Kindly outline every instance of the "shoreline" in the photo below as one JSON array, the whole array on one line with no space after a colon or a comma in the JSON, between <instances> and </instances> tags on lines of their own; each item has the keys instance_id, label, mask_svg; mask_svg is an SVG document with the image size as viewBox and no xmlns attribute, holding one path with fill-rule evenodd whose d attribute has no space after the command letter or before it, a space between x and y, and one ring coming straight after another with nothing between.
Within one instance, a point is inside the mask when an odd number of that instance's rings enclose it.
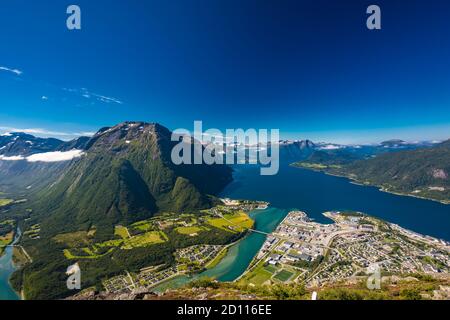
<instances>
[{"instance_id":1,"label":"shoreline","mask_svg":"<svg viewBox=\"0 0 450 320\"><path fill-rule=\"evenodd\" d=\"M16 245L19 241L22 235L20 228L16 228L14 236L14 240L8 246L3 253L4 255L6 251L6 249L10 248L11 250L11 256L10 263L14 270L13 271L9 276L7 282L12 291L15 293L18 298L18 300L25 300L25 295L22 287L19 292L15 289L11 283L11 278L13 274L21 269L22 267L14 262L14 250L17 246Z\"/></svg>"},{"instance_id":2,"label":"shoreline","mask_svg":"<svg viewBox=\"0 0 450 320\"><path fill-rule=\"evenodd\" d=\"M19 293L14 287L13 287L10 281L13 274L23 268L23 266L18 266L14 261L14 247L12 247L11 259L11 263L14 269L14 270L11 274L8 279L8 283L12 290L14 291L21 301L25 300L25 294L23 288L21 288ZM13 241L12 245L14 246L19 242L21 237L22 237L22 232L19 227L18 227L16 231L17 233L17 238Z\"/></svg>"},{"instance_id":3,"label":"shoreline","mask_svg":"<svg viewBox=\"0 0 450 320\"><path fill-rule=\"evenodd\" d=\"M378 188L379 191L400 196L406 196L426 200L437 202L446 205L450 205L450 200L440 200L421 196L393 191L388 190L383 187L379 185L373 184L366 184L356 179L346 175L328 172L322 169L317 169L298 166L291 164L289 165L295 168L313 171L336 177L348 179L350 184L354 184L360 186L369 187L373 187Z\"/></svg>"},{"instance_id":4,"label":"shoreline","mask_svg":"<svg viewBox=\"0 0 450 320\"><path fill-rule=\"evenodd\" d=\"M19 267L15 264L13 260L13 256L14 246L11 244L9 244L2 253L2 255L0 258L8 258L5 256L10 254L10 257L10 258L6 260L6 264L10 264L11 268L11 273L8 274L4 279L5 281L3 282L5 286L15 297L11 296L8 300L24 300L24 295L20 292L17 291L13 286L11 282L11 277L15 272L19 270ZM9 254L7 250L12 250ZM8 271L8 268L7 270L4 271Z\"/></svg>"},{"instance_id":5,"label":"shoreline","mask_svg":"<svg viewBox=\"0 0 450 320\"><path fill-rule=\"evenodd\" d=\"M202 271L198 273L190 274L183 273L174 275L170 277L151 287L152 290L156 290L155 292L157 293L157 287L161 286L174 279L180 277L185 276L189 278L191 278L186 284L191 282L198 278L199 279L201 278L201 274L209 270L213 269L222 262L228 252L225 255L214 267L210 268L206 268ZM247 232L243 237L241 237L235 241L226 245L222 249L218 254L219 255L223 250L227 250L231 247L238 244L240 242L248 236ZM174 288L167 288L164 290L169 290Z\"/></svg>"}]
</instances>

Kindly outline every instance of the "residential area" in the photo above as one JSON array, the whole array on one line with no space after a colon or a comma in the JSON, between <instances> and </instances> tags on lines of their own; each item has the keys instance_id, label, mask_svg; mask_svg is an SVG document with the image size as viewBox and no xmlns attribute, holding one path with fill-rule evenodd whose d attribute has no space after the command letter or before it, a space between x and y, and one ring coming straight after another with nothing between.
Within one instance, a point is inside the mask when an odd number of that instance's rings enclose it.
<instances>
[{"instance_id":1,"label":"residential area","mask_svg":"<svg viewBox=\"0 0 450 320\"><path fill-rule=\"evenodd\" d=\"M342 212L336 211L323 213L335 223L323 224L312 221L303 211L291 211L273 233L268 236L264 244L246 272L239 281L257 285L295 282L304 284L308 287L315 287L361 276L367 276L375 264L384 275L424 273L429 274L439 274L448 273L450 269L450 243L427 236L424 236L358 212Z\"/></svg>"}]
</instances>

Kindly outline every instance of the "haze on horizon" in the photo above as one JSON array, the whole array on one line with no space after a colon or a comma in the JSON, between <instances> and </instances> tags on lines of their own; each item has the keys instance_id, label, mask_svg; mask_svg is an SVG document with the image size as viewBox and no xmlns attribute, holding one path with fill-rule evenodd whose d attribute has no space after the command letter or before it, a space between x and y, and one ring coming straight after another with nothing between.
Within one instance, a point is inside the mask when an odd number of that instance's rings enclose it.
<instances>
[{"instance_id":1,"label":"haze on horizon","mask_svg":"<svg viewBox=\"0 0 450 320\"><path fill-rule=\"evenodd\" d=\"M285 140L310 140L314 142L342 144L345 145L365 145L378 144L384 141L398 139L413 143L416 142L431 142L435 143L444 141L450 138L450 126L444 126L440 127L434 127L428 128L424 127L408 128L396 130L388 130L381 132L374 130L363 135L350 131L344 131L335 133L323 132L300 132L294 133L280 132L280 139ZM0 136L16 132L20 132L43 138L56 138L65 141L71 140L83 136L89 137L94 135L97 131L82 131L72 132L54 131L46 129L38 128L10 127L0 125ZM178 128L168 128L174 130ZM116 125L112 123L110 126ZM247 128L241 128L246 130ZM257 130L260 128L254 128Z\"/></svg>"}]
</instances>

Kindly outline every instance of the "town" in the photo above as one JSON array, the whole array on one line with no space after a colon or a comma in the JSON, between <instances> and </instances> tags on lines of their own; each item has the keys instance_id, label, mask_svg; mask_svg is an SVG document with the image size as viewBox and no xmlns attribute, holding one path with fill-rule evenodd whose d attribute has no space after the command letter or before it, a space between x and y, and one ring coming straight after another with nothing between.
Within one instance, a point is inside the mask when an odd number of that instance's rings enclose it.
<instances>
[{"instance_id":1,"label":"town","mask_svg":"<svg viewBox=\"0 0 450 320\"><path fill-rule=\"evenodd\" d=\"M308 288L316 288L340 282L365 278L372 273L374 265L380 269L382 276L424 274L436 276L448 274L450 270L450 243L437 239L419 234L359 212L347 211L334 211L322 213L331 221L327 224L318 223L309 218L304 211L291 211L272 233L268 235L261 248L244 273L235 282L245 285L258 286L295 283L304 285ZM158 293L156 288L167 281L182 275L196 275L217 265L225 256L230 245L197 244L177 249L174 255L176 264L151 266L143 269L136 273L126 271L122 274L103 281L103 285L107 293L135 293L152 291ZM239 212L268 208L268 203L222 199L223 205L207 210L207 215L201 219L183 218L159 217L153 221L161 233L169 225L194 238L206 225L199 225L198 221L208 221L209 225L236 233L253 230L253 221L244 218Z\"/></svg>"},{"instance_id":2,"label":"town","mask_svg":"<svg viewBox=\"0 0 450 320\"><path fill-rule=\"evenodd\" d=\"M418 234L402 228L397 225L382 221L359 212L341 212L337 211L323 213L326 217L332 220L332 224L321 224L310 220L304 212L298 211L291 211L273 233L269 235L259 252L247 270L238 281L255 285L267 285L277 283L301 283L308 287L318 287L350 279L356 279L369 275L374 265L380 268L382 275L390 275L422 273L436 275L448 273L450 269L450 243Z\"/></svg>"}]
</instances>

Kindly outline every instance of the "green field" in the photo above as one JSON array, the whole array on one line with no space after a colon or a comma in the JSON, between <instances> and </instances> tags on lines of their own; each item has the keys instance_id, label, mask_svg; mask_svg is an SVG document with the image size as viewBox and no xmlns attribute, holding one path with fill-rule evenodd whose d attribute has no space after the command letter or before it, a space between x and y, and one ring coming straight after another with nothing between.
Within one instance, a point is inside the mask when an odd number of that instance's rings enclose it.
<instances>
[{"instance_id":1,"label":"green field","mask_svg":"<svg viewBox=\"0 0 450 320\"><path fill-rule=\"evenodd\" d=\"M5 206L10 204L15 200L9 199L0 199L0 207Z\"/></svg>"},{"instance_id":2,"label":"green field","mask_svg":"<svg viewBox=\"0 0 450 320\"><path fill-rule=\"evenodd\" d=\"M244 212L240 211L240 212L233 214L226 214L221 218L212 218L207 220L208 224L226 231L233 232L242 232L252 227L254 223L252 219Z\"/></svg>"},{"instance_id":3,"label":"green field","mask_svg":"<svg viewBox=\"0 0 450 320\"><path fill-rule=\"evenodd\" d=\"M119 236L123 239L128 239L130 237L128 231L129 230L125 227L118 225L119 226L115 226L115 235Z\"/></svg>"},{"instance_id":4,"label":"green field","mask_svg":"<svg viewBox=\"0 0 450 320\"><path fill-rule=\"evenodd\" d=\"M60 234L56 235L53 239L58 243L62 243L70 247L76 247L80 245L90 245L91 243L90 237L88 232L86 231L78 231L76 232ZM29 231L25 232L25 234L29 234L27 232L33 232L33 227Z\"/></svg>"},{"instance_id":5,"label":"green field","mask_svg":"<svg viewBox=\"0 0 450 320\"><path fill-rule=\"evenodd\" d=\"M270 265L264 265L266 264L262 259L253 269L250 273L248 273L241 278L240 282L244 284L251 283L255 285L262 285L267 281L271 279L274 273L275 274L278 270L278 268L274 266Z\"/></svg>"},{"instance_id":6,"label":"green field","mask_svg":"<svg viewBox=\"0 0 450 320\"><path fill-rule=\"evenodd\" d=\"M122 249L131 249L139 247L143 247L155 244L162 243L168 240L167 235L163 234L165 233L161 231L151 231L153 232L148 232L144 234L136 236L125 241L122 247Z\"/></svg>"},{"instance_id":7,"label":"green field","mask_svg":"<svg viewBox=\"0 0 450 320\"><path fill-rule=\"evenodd\" d=\"M153 228L152 222L146 220L144 221L140 221L135 223L131 225L131 228L142 231L151 231Z\"/></svg>"},{"instance_id":8,"label":"green field","mask_svg":"<svg viewBox=\"0 0 450 320\"><path fill-rule=\"evenodd\" d=\"M285 282L289 280L293 275L293 273L284 269L282 270L274 276L274 278L280 281Z\"/></svg>"},{"instance_id":9,"label":"green field","mask_svg":"<svg viewBox=\"0 0 450 320\"><path fill-rule=\"evenodd\" d=\"M85 254L81 255L77 255L72 253L69 249L64 249L63 252L65 257L70 260L73 259L96 259L101 257L111 252L115 248L110 248L107 252L100 254L98 254L94 252L89 248L84 248L82 249Z\"/></svg>"},{"instance_id":10,"label":"green field","mask_svg":"<svg viewBox=\"0 0 450 320\"><path fill-rule=\"evenodd\" d=\"M5 246L9 245L13 240L14 238L14 231L12 231L2 236L0 236L0 256L2 255L5 248ZM9 220L1 223L0 224L10 224L14 225L14 221Z\"/></svg>"},{"instance_id":11,"label":"green field","mask_svg":"<svg viewBox=\"0 0 450 320\"><path fill-rule=\"evenodd\" d=\"M15 232L13 231L3 235L0 235L0 247L3 247L10 244L13 240ZM15 224L13 220L5 220L7 221L0 222L0 225L8 225L8 224L12 227L14 227Z\"/></svg>"},{"instance_id":12,"label":"green field","mask_svg":"<svg viewBox=\"0 0 450 320\"><path fill-rule=\"evenodd\" d=\"M165 226L175 226L175 230L178 234L192 236L211 230L211 226L233 233L242 232L253 226L253 221L243 210L235 213L226 213L223 218L214 217L210 216L206 217L202 217L202 220L191 215L174 216L174 215L165 215L158 218L154 218L137 222L129 226L116 225L114 229L114 234L115 238L106 241L94 243L95 228L92 232L82 231L56 235L53 240L66 245L64 252L66 259L96 259L112 252L117 249L128 250L159 244L169 241L168 237L164 231ZM210 268L220 262L226 254L226 250L222 250L216 257L209 262L208 267Z\"/></svg>"},{"instance_id":13,"label":"green field","mask_svg":"<svg viewBox=\"0 0 450 320\"><path fill-rule=\"evenodd\" d=\"M193 226L191 227L179 227L175 229L178 233L186 235L197 234L204 230L204 228L203 227Z\"/></svg>"},{"instance_id":14,"label":"green field","mask_svg":"<svg viewBox=\"0 0 450 320\"><path fill-rule=\"evenodd\" d=\"M12 241L14 236L14 232L12 230L11 232L3 236L0 236L0 246L4 246L9 245Z\"/></svg>"},{"instance_id":15,"label":"green field","mask_svg":"<svg viewBox=\"0 0 450 320\"><path fill-rule=\"evenodd\" d=\"M246 277L246 281L258 286L263 285L266 281L271 279L272 275L272 273L271 273L264 268L258 268L258 269L251 273L247 279Z\"/></svg>"},{"instance_id":16,"label":"green field","mask_svg":"<svg viewBox=\"0 0 450 320\"><path fill-rule=\"evenodd\" d=\"M109 240L99 243L92 243L88 232L82 231L58 235L53 239L70 247L63 250L64 256L68 259L95 259L101 257L110 253L117 248L128 250L135 248L148 246L168 241L167 235L161 231L153 231L138 235L130 238L126 227L120 226L115 226L115 235L119 236L122 238ZM86 245L86 247L80 248L80 245Z\"/></svg>"},{"instance_id":17,"label":"green field","mask_svg":"<svg viewBox=\"0 0 450 320\"><path fill-rule=\"evenodd\" d=\"M275 266L269 264L263 268L265 269L265 270L273 274L278 270Z\"/></svg>"},{"instance_id":18,"label":"green field","mask_svg":"<svg viewBox=\"0 0 450 320\"><path fill-rule=\"evenodd\" d=\"M116 239L114 240L110 240L100 243L96 243L92 246L95 248L115 247L118 247L124 243L124 240L122 239Z\"/></svg>"}]
</instances>

